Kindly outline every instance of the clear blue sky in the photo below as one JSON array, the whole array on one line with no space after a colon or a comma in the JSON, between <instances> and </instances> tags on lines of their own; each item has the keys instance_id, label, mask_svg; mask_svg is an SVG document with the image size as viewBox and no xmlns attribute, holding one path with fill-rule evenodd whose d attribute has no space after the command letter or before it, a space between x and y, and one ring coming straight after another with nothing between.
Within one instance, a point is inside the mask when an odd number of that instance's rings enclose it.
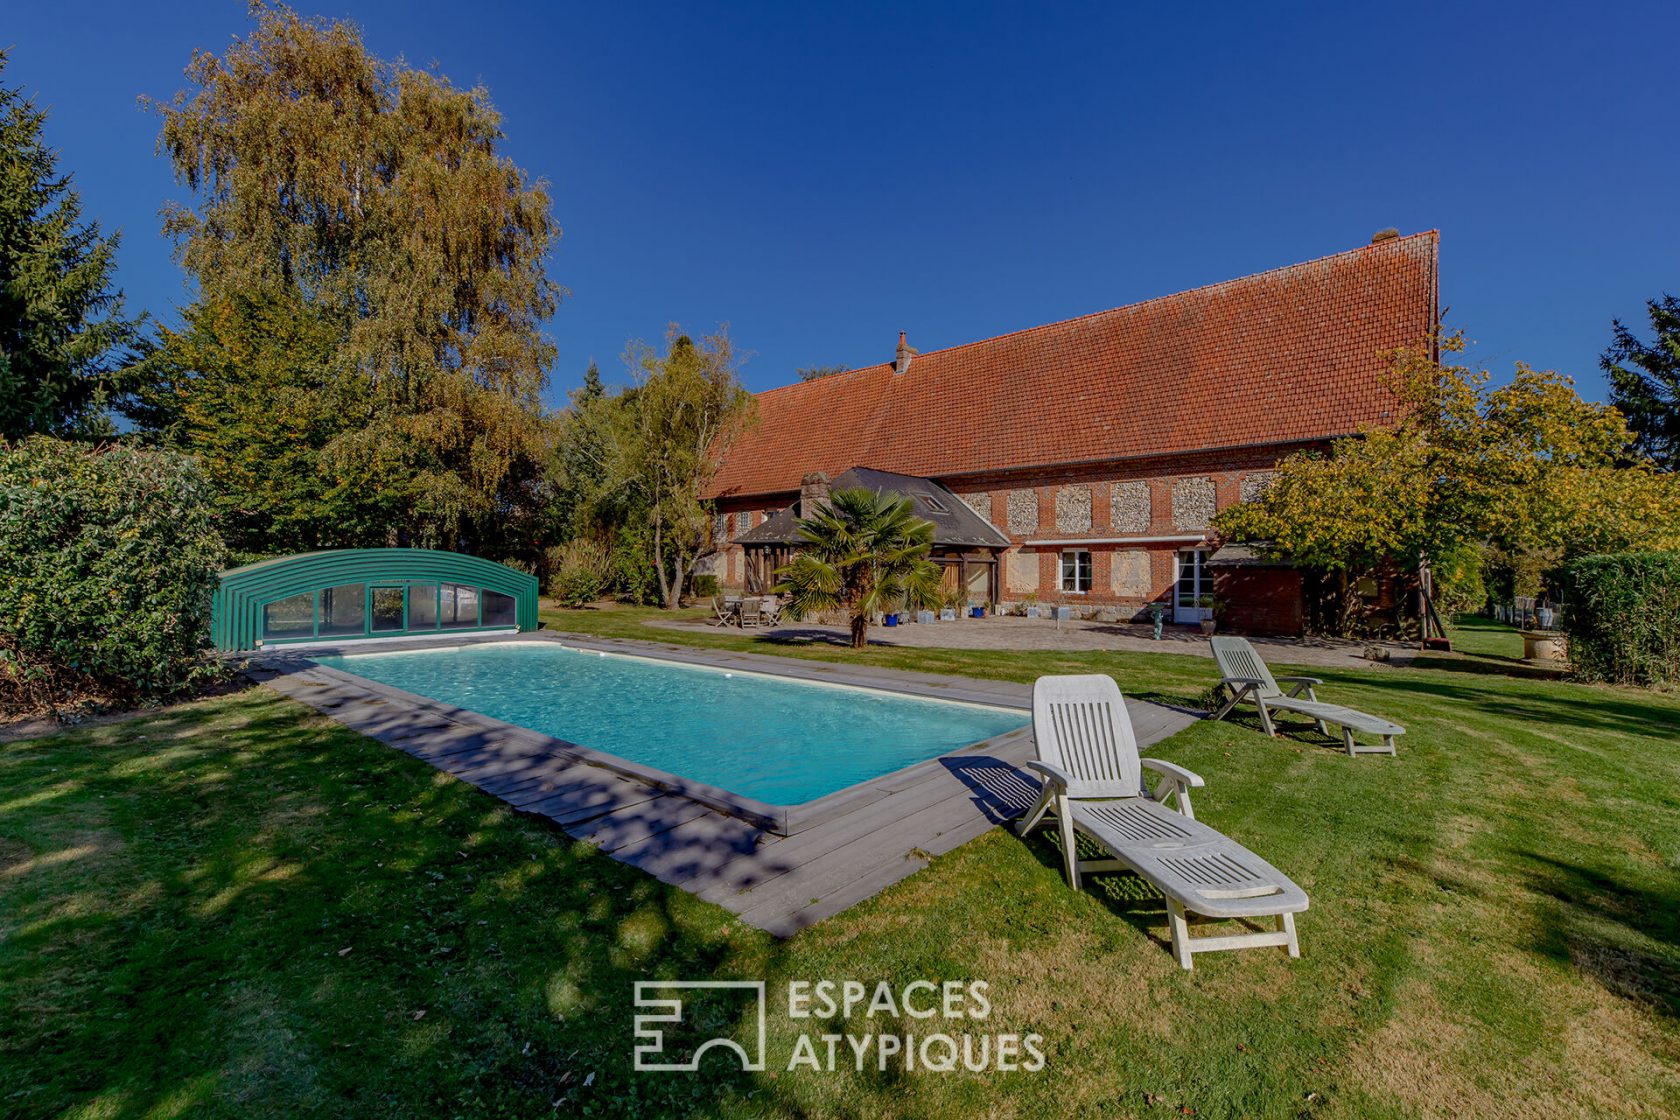
<instances>
[{"instance_id":1,"label":"clear blue sky","mask_svg":"<svg viewBox=\"0 0 1680 1120\"><path fill-rule=\"evenodd\" d=\"M551 185L563 236L550 272L573 292L548 328L557 344L556 401L594 356L614 381L627 338L657 339L672 319L697 332L724 321L753 357L742 372L755 390L790 381L796 366L888 361L901 327L922 350L943 347L1352 248L1383 227L1442 230L1442 301L1498 374L1518 358L1577 375L1587 396L1604 392L1596 364L1614 317L1643 320L1643 300L1680 287L1679 4L1281 5L864 5L577 5L323 0L300 11L356 20L375 53L437 66L460 86L483 82L504 114L510 156ZM119 272L131 305L169 319L187 295L155 216L164 199L185 197L153 150L157 123L136 106L137 94L172 95L194 48L219 49L250 26L240 0L211 3L11 4L0 40L14 49L5 81L35 92L52 111L48 133L95 217L124 233Z\"/></svg>"}]
</instances>

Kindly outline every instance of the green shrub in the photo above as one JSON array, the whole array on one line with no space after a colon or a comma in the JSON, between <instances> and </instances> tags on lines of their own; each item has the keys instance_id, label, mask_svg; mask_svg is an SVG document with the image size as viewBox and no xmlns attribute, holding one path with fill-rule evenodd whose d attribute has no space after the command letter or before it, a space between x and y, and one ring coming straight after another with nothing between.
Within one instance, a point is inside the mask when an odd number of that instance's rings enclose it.
<instances>
[{"instance_id":1,"label":"green shrub","mask_svg":"<svg viewBox=\"0 0 1680 1120\"><path fill-rule=\"evenodd\" d=\"M1565 570L1566 602L1561 624L1569 639L1569 656L1576 674L1582 679L1651 686L1680 682L1680 552L1633 552L1586 556L1569 563Z\"/></svg>"},{"instance_id":2,"label":"green shrub","mask_svg":"<svg viewBox=\"0 0 1680 1120\"><path fill-rule=\"evenodd\" d=\"M206 482L194 460L174 453L124 446L103 448L36 437L11 446L0 442L0 651L0 706L14 711L46 702L54 706L95 693L102 699L129 702L177 694L215 671L206 655L211 601L225 554L213 522Z\"/></svg>"},{"instance_id":3,"label":"green shrub","mask_svg":"<svg viewBox=\"0 0 1680 1120\"><path fill-rule=\"evenodd\" d=\"M562 606L576 608L599 600L608 590L612 559L606 548L593 540L579 538L553 550L553 572L549 582L549 595Z\"/></svg>"},{"instance_id":4,"label":"green shrub","mask_svg":"<svg viewBox=\"0 0 1680 1120\"><path fill-rule=\"evenodd\" d=\"M709 599L719 594L719 583L716 574L702 573L691 577L691 594L696 599Z\"/></svg>"},{"instance_id":5,"label":"green shrub","mask_svg":"<svg viewBox=\"0 0 1680 1120\"><path fill-rule=\"evenodd\" d=\"M651 541L645 526L620 528L613 541L608 575L609 587L622 600L640 605L656 601L658 596L655 571L652 559Z\"/></svg>"}]
</instances>

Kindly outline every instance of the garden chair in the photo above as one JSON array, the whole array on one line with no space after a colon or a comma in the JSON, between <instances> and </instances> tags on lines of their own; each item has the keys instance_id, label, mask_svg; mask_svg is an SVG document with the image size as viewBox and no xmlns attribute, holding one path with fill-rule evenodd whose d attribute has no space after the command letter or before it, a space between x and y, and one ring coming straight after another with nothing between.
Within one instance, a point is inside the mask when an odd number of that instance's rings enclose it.
<instances>
[{"instance_id":1,"label":"garden chair","mask_svg":"<svg viewBox=\"0 0 1680 1120\"><path fill-rule=\"evenodd\" d=\"M763 621L762 605L760 599L751 597L741 599L739 611L739 620L742 628L759 627Z\"/></svg>"},{"instance_id":2,"label":"garden chair","mask_svg":"<svg viewBox=\"0 0 1680 1120\"><path fill-rule=\"evenodd\" d=\"M1039 760L1027 764L1044 778L1040 799L1016 829L1023 836L1050 813L1058 820L1066 874L1073 889L1080 889L1082 872L1131 871L1165 895L1173 950L1179 966L1189 971L1195 952L1282 946L1292 958L1300 956L1293 915L1308 909L1307 895L1277 869L1225 835L1194 819L1189 790L1205 784L1196 774L1163 760L1139 757L1133 728L1118 685L1107 675L1041 676L1033 688L1033 732ZM1189 936L1187 912L1218 919L1274 918L1277 929L1222 935ZM1101 846L1112 858L1081 861L1076 847L1079 833ZM1162 775L1153 793L1143 783L1144 769Z\"/></svg>"},{"instance_id":3,"label":"garden chair","mask_svg":"<svg viewBox=\"0 0 1680 1120\"><path fill-rule=\"evenodd\" d=\"M711 600L711 604L714 611L714 617L706 621L708 625L715 627L729 626L733 621L733 615L729 605L722 597L714 595Z\"/></svg>"},{"instance_id":4,"label":"garden chair","mask_svg":"<svg viewBox=\"0 0 1680 1120\"><path fill-rule=\"evenodd\" d=\"M1258 708L1262 728L1270 737L1276 735L1272 711L1286 711L1304 715L1314 721L1320 733L1329 735L1327 724L1338 724L1343 745L1349 757L1364 753L1396 754L1395 737L1405 732L1404 727L1377 716L1318 700L1315 689L1325 682L1316 677L1273 677L1264 661L1245 638L1231 636L1214 636L1209 640L1222 677L1220 686L1230 692L1230 699L1212 716L1215 721L1225 718L1239 703L1250 699ZM1353 734L1357 730L1382 737L1383 743L1377 746L1356 743ZM1291 685L1287 693L1278 686L1280 681Z\"/></svg>"}]
</instances>

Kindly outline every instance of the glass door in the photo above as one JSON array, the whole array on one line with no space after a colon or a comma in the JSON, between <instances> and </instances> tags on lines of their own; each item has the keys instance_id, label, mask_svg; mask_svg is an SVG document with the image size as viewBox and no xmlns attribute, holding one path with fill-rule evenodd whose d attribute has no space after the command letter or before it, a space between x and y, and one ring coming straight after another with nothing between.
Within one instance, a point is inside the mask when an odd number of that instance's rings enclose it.
<instances>
[{"instance_id":1,"label":"glass door","mask_svg":"<svg viewBox=\"0 0 1680 1120\"><path fill-rule=\"evenodd\" d=\"M1211 598L1212 588L1205 569L1206 550L1189 549L1177 552L1173 619L1174 623L1196 623L1212 617L1212 609L1202 604Z\"/></svg>"},{"instance_id":2,"label":"glass door","mask_svg":"<svg viewBox=\"0 0 1680 1120\"><path fill-rule=\"evenodd\" d=\"M375 586L370 589L369 617L371 621L370 630L374 632L391 632L405 630L405 588L401 586Z\"/></svg>"}]
</instances>

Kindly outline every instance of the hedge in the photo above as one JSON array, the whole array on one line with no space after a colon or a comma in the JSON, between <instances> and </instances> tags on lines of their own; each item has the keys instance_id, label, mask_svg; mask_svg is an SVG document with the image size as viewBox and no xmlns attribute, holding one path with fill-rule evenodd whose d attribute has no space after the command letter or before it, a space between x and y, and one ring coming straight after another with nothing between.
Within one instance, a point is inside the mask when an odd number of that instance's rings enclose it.
<instances>
[{"instance_id":1,"label":"hedge","mask_svg":"<svg viewBox=\"0 0 1680 1120\"><path fill-rule=\"evenodd\" d=\"M1566 605L1561 624L1569 640L1569 656L1576 675L1582 679L1634 685L1655 686L1680 682L1680 552L1631 552L1584 556L1565 566Z\"/></svg>"},{"instance_id":2,"label":"hedge","mask_svg":"<svg viewBox=\"0 0 1680 1120\"><path fill-rule=\"evenodd\" d=\"M213 521L207 483L194 460L175 453L130 446L98 447L35 436L16 444L0 443L0 707L16 710L45 703L54 707L86 697L63 694L66 689L121 702L155 699L179 693L214 671L206 655L210 606L225 554Z\"/></svg>"}]
</instances>

